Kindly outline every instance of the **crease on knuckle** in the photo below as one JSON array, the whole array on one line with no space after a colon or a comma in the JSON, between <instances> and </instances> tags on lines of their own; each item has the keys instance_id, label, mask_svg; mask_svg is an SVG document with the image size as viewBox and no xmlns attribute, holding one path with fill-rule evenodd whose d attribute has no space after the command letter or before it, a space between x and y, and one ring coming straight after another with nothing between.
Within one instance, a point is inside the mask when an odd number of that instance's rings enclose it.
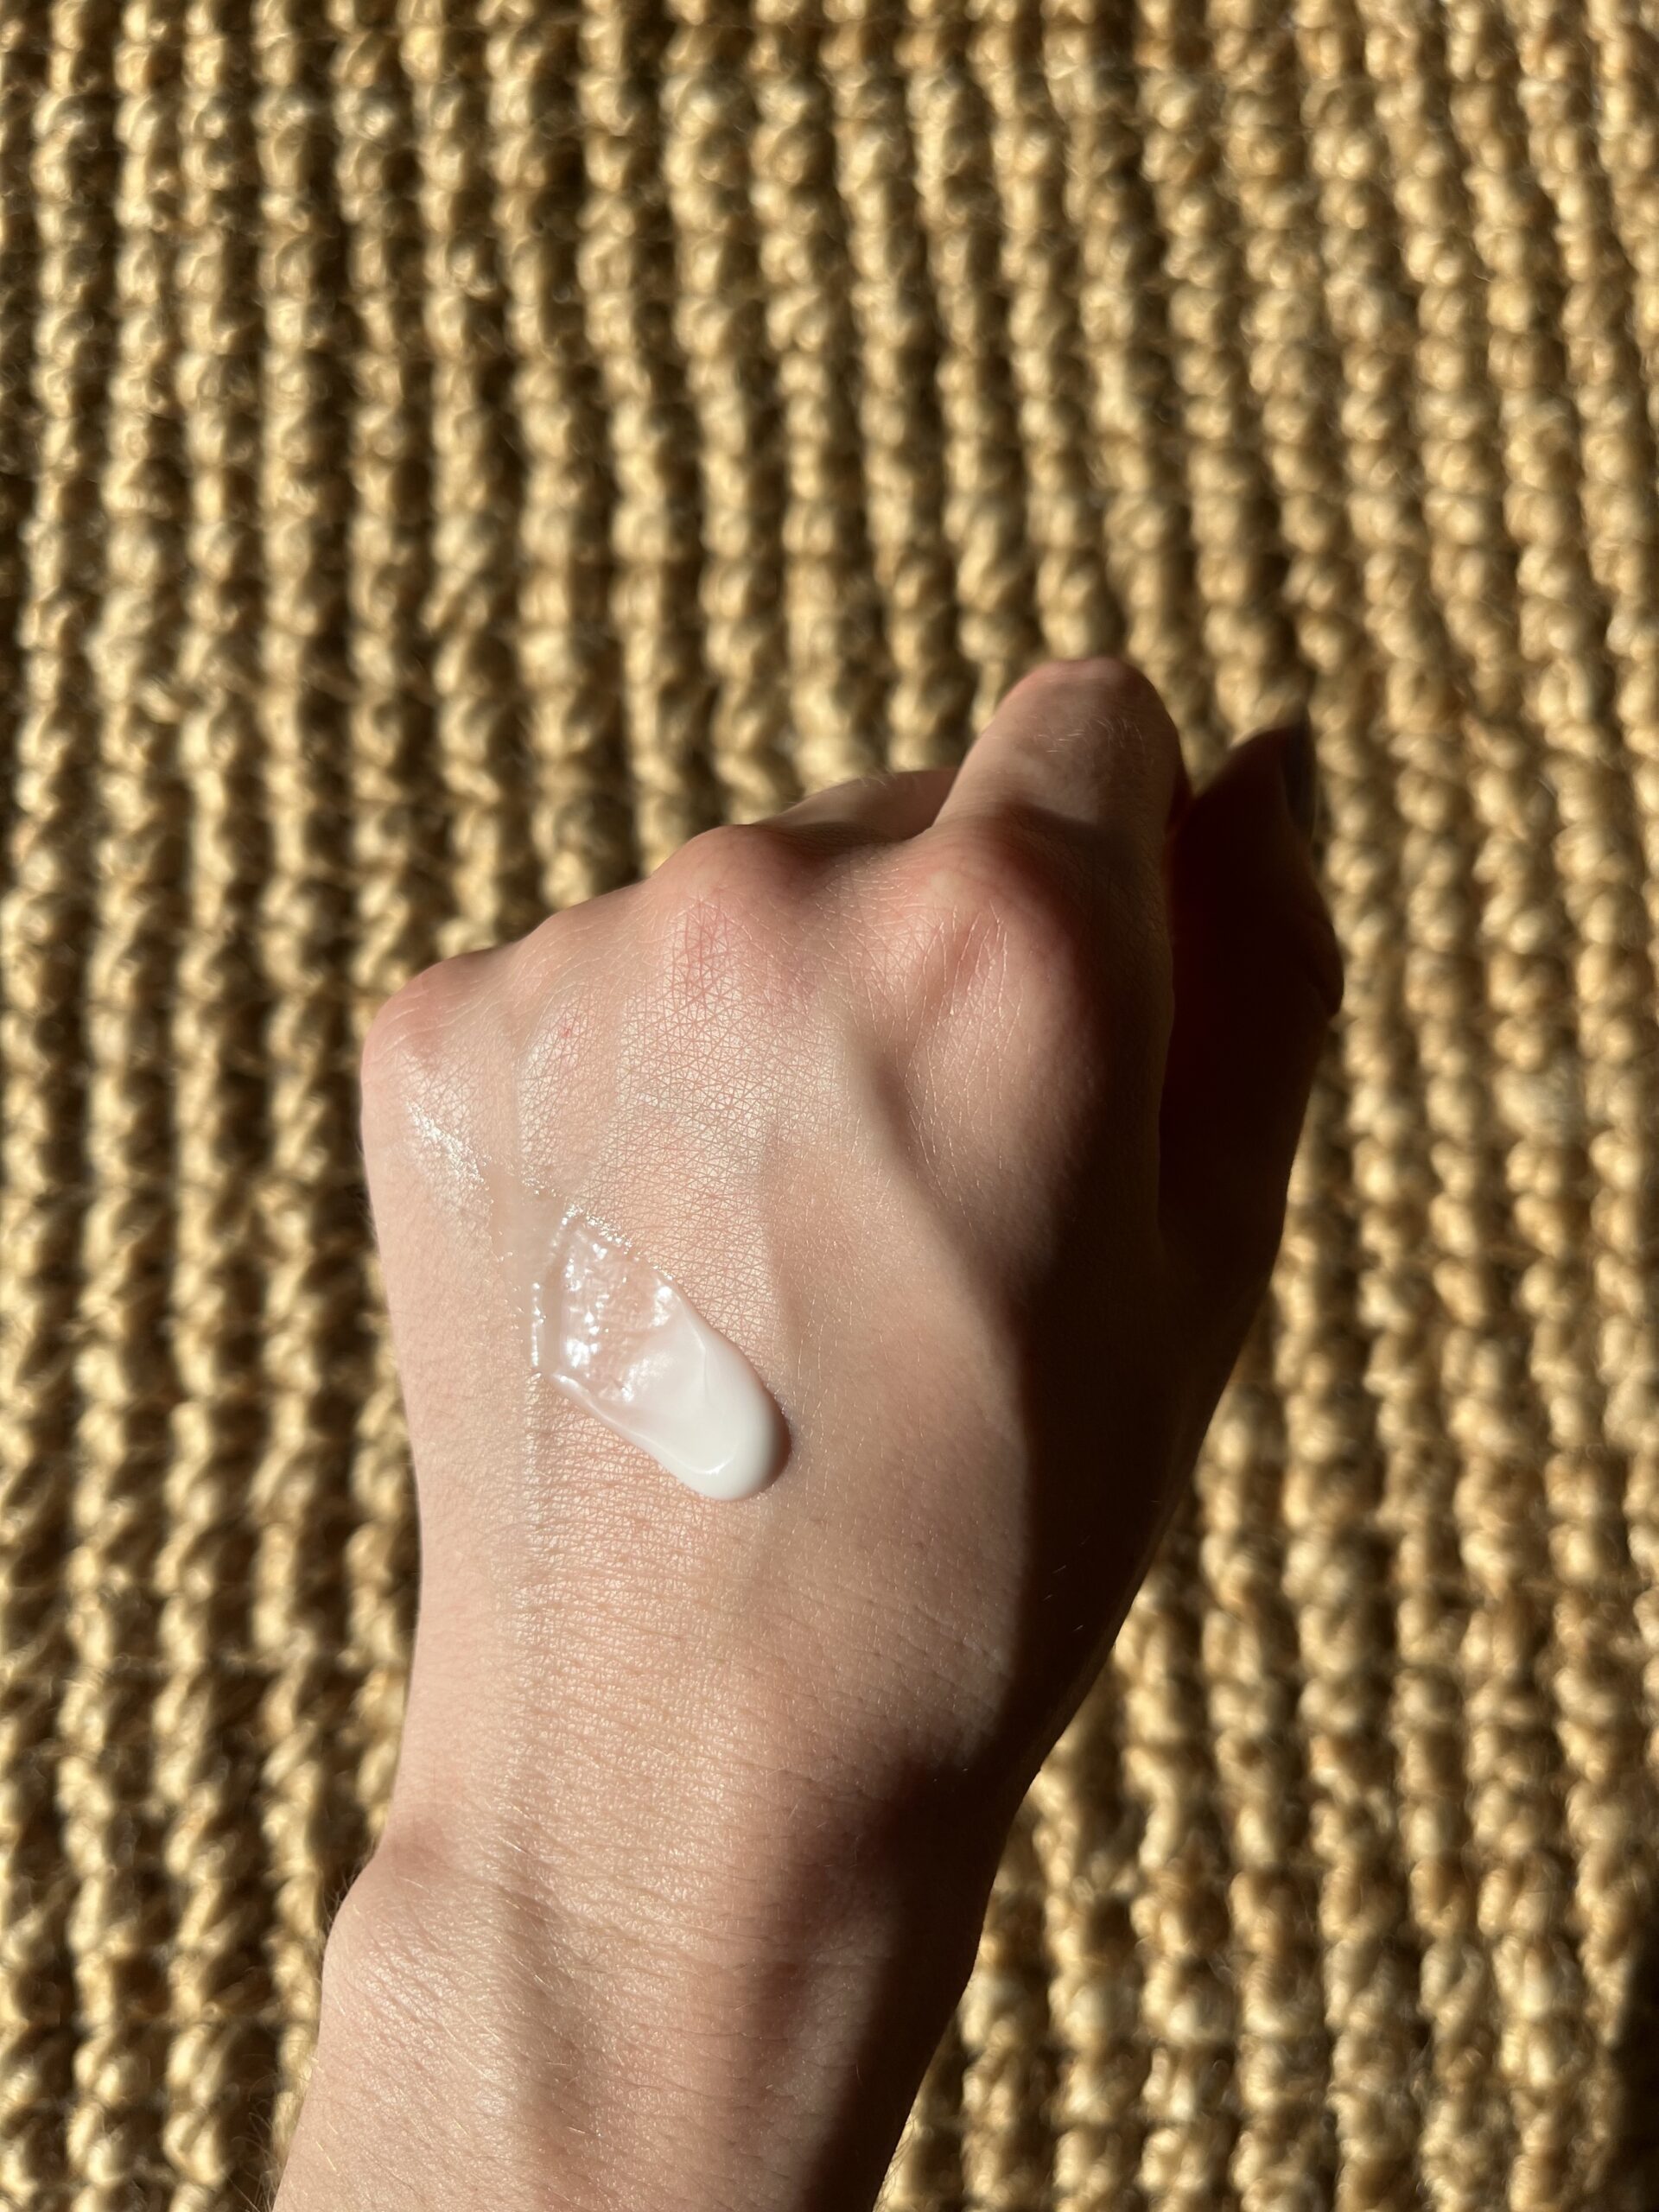
<instances>
[{"instance_id":1,"label":"crease on knuckle","mask_svg":"<svg viewBox=\"0 0 1659 2212\"><path fill-rule=\"evenodd\" d=\"M778 1027L795 1017L817 986L808 962L804 893L811 880L810 861L786 833L747 824L722 826L690 840L647 880L647 992L656 1019L685 1049L704 1053L749 1046L759 1023Z\"/></svg>"},{"instance_id":2,"label":"crease on knuckle","mask_svg":"<svg viewBox=\"0 0 1659 2212\"><path fill-rule=\"evenodd\" d=\"M1082 1038L1121 1037L1163 1024L1170 988L1164 931L1147 914L1143 862L1091 830L1084 839L1069 825L1009 812L988 821L956 824L931 856L915 897L922 942L935 959L943 957L953 993L989 982L1014 989L1027 1007L1041 1008L1052 1025L1077 1029Z\"/></svg>"}]
</instances>

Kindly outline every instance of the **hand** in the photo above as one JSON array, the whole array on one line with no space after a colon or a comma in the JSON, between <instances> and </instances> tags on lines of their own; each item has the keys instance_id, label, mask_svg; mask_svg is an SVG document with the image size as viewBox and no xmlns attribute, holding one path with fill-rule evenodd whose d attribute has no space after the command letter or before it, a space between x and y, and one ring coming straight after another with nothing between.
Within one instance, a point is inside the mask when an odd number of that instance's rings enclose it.
<instances>
[{"instance_id":1,"label":"hand","mask_svg":"<svg viewBox=\"0 0 1659 2212\"><path fill-rule=\"evenodd\" d=\"M428 970L382 1011L364 1057L364 1144L419 1482L423 1582L403 1758L383 1842L330 1940L316 2075L286 2180L283 2212L333 2205L849 2205L872 2196L917 2079L969 1966L986 1887L1020 1795L1104 1654L1192 1461L1273 1259L1297 1128L1341 973L1306 849L1306 747L1284 731L1254 741L1195 798L1153 687L1122 663L1052 664L1012 693L960 767L842 785L765 823L698 836L645 881L552 918L521 942ZM503 1160L623 1231L748 1356L788 1421L791 1457L772 1488L742 1503L708 1503L562 1398L523 1421L525 1349L476 1166Z\"/></svg>"}]
</instances>

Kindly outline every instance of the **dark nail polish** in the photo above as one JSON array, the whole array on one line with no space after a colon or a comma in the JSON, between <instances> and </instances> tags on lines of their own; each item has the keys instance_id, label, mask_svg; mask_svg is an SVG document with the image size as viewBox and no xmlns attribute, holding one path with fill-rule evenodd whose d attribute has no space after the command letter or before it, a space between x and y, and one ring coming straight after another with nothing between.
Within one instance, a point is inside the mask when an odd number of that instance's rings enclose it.
<instances>
[{"instance_id":1,"label":"dark nail polish","mask_svg":"<svg viewBox=\"0 0 1659 2212\"><path fill-rule=\"evenodd\" d=\"M1273 734L1281 738L1280 760L1289 810L1305 837L1311 841L1314 834L1319 804L1317 766L1310 726L1304 717Z\"/></svg>"}]
</instances>

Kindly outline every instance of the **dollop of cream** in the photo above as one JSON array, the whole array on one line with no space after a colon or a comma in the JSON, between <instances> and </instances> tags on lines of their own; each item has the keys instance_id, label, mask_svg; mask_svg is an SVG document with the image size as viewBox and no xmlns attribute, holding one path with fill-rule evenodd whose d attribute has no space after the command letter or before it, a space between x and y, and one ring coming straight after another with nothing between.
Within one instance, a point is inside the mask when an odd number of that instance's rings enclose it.
<instances>
[{"instance_id":1,"label":"dollop of cream","mask_svg":"<svg viewBox=\"0 0 1659 2212\"><path fill-rule=\"evenodd\" d=\"M423 1103L410 1103L410 1127L417 1151L435 1179L487 1194L492 1238L524 1330L526 1450L530 1448L531 1402L542 1384L552 1387L646 1452L672 1476L704 1497L721 1501L744 1499L766 1487L784 1465L791 1442L784 1416L746 1356L699 1313L682 1290L620 1235L568 1198L550 1192L476 1151Z\"/></svg>"},{"instance_id":2,"label":"dollop of cream","mask_svg":"<svg viewBox=\"0 0 1659 2212\"><path fill-rule=\"evenodd\" d=\"M518 1245L530 1262L524 1288L532 1369L583 1408L649 1453L667 1471L705 1497L722 1501L745 1498L765 1488L780 1468L786 1441L781 1414L754 1370L737 1347L708 1323L676 1285L620 1238L573 1206L567 1206L543 1236L521 1236Z\"/></svg>"}]
</instances>

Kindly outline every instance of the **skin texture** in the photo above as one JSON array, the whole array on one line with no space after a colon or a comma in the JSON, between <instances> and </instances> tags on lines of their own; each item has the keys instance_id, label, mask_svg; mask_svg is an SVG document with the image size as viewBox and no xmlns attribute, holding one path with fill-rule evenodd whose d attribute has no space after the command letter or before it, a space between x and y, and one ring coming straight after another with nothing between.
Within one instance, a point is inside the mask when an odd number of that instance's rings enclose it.
<instances>
[{"instance_id":1,"label":"skin texture","mask_svg":"<svg viewBox=\"0 0 1659 2212\"><path fill-rule=\"evenodd\" d=\"M382 1011L364 1057L364 1143L418 1476L423 1555L420 1618L402 1761L382 1847L346 1899L327 1947L317 2064L279 2200L281 2212L378 2212L378 2207L847 2209L872 2202L916 2085L969 1969L991 1872L1024 1788L1105 1653L1193 1458L1272 1262L1293 1148L1341 972L1307 855L1306 748L1287 731L1253 740L1196 798L1156 692L1122 662L1039 669L1011 694L960 768L847 785L763 823L701 835L645 881L554 918L519 943L428 970ZM629 1236L753 1362L790 1423L791 1459L772 1489L737 1505L701 1501L565 1400L525 1413L524 1336L491 1230L489 1178L503 1168L569 1195Z\"/></svg>"}]
</instances>

